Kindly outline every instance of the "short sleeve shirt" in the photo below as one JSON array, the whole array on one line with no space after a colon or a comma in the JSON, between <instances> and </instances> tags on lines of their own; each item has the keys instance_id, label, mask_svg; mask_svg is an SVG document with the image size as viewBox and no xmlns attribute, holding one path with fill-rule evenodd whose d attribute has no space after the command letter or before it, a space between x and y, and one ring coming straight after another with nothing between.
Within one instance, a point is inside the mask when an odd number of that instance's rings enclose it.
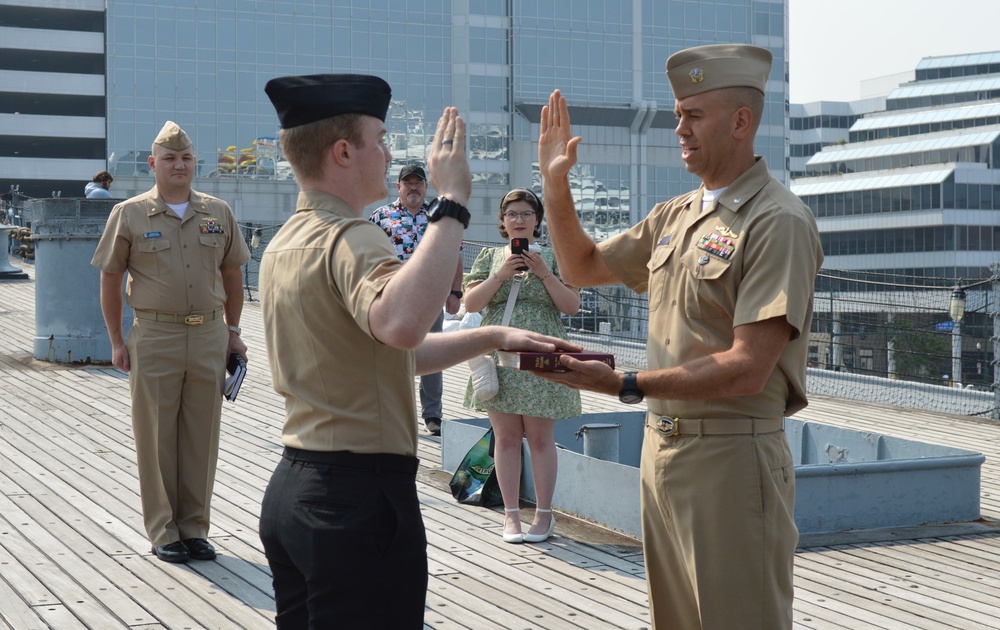
<instances>
[{"instance_id":1,"label":"short sleeve shirt","mask_svg":"<svg viewBox=\"0 0 1000 630\"><path fill-rule=\"evenodd\" d=\"M127 301L132 308L182 314L212 311L223 306L227 298L220 271L244 265L250 259L250 253L231 208L224 201L195 191L190 192L188 211L182 219L169 209L154 186L152 190L118 204L113 208L92 260L92 265L104 271L115 274L128 272Z\"/></svg>"},{"instance_id":2,"label":"short sleeve shirt","mask_svg":"<svg viewBox=\"0 0 1000 630\"><path fill-rule=\"evenodd\" d=\"M261 258L260 293L268 352L274 389L284 397L286 414L282 434L283 445L314 451L340 451L416 455L417 441L414 393L415 353L387 346L372 337L368 319L371 305L402 264L381 229L359 216L341 200L325 193L301 192L298 198L296 212L272 239Z\"/></svg>"},{"instance_id":3,"label":"short sleeve shirt","mask_svg":"<svg viewBox=\"0 0 1000 630\"><path fill-rule=\"evenodd\" d=\"M406 262L414 252L429 223L426 211L428 207L426 200L416 212L412 213L398 199L394 203L381 207L374 211L369 220L379 226L391 240L396 255L402 262Z\"/></svg>"},{"instance_id":4,"label":"short sleeve shirt","mask_svg":"<svg viewBox=\"0 0 1000 630\"><path fill-rule=\"evenodd\" d=\"M649 406L654 413L683 418L772 418L790 415L806 406L805 376L815 279L823 259L816 221L808 207L770 175L763 157L755 165L730 185L709 209L702 211L703 188L655 206L647 217L631 229L597 245L607 265L624 283L640 293L648 293L649 314L648 357L650 370L673 367L732 347L735 327L783 316L796 331L761 394L689 401L650 399Z\"/></svg>"}]
</instances>

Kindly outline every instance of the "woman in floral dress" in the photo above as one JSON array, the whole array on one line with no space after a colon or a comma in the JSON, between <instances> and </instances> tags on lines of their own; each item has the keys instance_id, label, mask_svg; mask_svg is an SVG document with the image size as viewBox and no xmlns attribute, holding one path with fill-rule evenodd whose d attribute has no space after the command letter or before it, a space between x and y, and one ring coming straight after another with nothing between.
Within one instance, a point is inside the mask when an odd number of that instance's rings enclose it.
<instances>
[{"instance_id":1,"label":"woman in floral dress","mask_svg":"<svg viewBox=\"0 0 1000 630\"><path fill-rule=\"evenodd\" d=\"M554 438L555 420L581 416L581 404L579 391L538 378L528 371L499 367L499 393L489 401L479 401L473 394L470 380L465 397L465 406L487 412L495 434L495 461L497 477L504 501L505 510L504 541L512 543L545 541L552 533L556 522L551 510L557 471L557 453ZM558 314L574 315L580 307L579 291L560 282L554 252L534 246L522 255L513 255L509 246L483 249L464 281L466 309L471 312L485 309L482 325L500 325L515 276L521 275L522 279L509 326L566 338L565 328ZM531 245L538 236L545 211L538 196L528 189L514 189L504 196L499 207L500 233L504 238L525 237ZM519 516L519 503L522 436L528 439L536 499L536 513L530 528L523 534Z\"/></svg>"}]
</instances>

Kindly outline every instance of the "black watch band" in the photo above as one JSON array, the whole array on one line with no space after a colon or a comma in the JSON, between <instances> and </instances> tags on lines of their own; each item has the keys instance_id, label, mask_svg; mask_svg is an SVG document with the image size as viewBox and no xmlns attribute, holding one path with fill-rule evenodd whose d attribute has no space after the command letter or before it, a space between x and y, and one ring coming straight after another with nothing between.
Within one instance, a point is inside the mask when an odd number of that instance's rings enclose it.
<instances>
[{"instance_id":1,"label":"black watch band","mask_svg":"<svg viewBox=\"0 0 1000 630\"><path fill-rule=\"evenodd\" d=\"M450 295L454 296L460 299L462 298L464 294L463 291L459 290L452 290L451 292L450 290Z\"/></svg>"},{"instance_id":2,"label":"black watch band","mask_svg":"<svg viewBox=\"0 0 1000 630\"><path fill-rule=\"evenodd\" d=\"M623 386L619 393L619 399L622 403L629 404L636 404L640 402L644 399L644 394L638 386L637 381L637 371L624 372L623 381Z\"/></svg>"},{"instance_id":3,"label":"black watch band","mask_svg":"<svg viewBox=\"0 0 1000 630\"><path fill-rule=\"evenodd\" d=\"M428 207L427 212L428 221L435 222L444 217L451 217L462 223L465 228L468 228L471 218L471 213L465 206L445 197L441 196L433 200Z\"/></svg>"}]
</instances>

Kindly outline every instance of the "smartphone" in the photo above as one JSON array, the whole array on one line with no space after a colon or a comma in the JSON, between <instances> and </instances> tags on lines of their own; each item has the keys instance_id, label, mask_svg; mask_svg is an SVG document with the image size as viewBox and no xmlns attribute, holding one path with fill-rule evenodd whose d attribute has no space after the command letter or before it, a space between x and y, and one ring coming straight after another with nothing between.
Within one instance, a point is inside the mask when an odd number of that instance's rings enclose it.
<instances>
[{"instance_id":1,"label":"smartphone","mask_svg":"<svg viewBox=\"0 0 1000 630\"><path fill-rule=\"evenodd\" d=\"M512 254L518 255L529 251L529 244L527 238L512 238L510 244ZM519 271L527 271L528 267L526 266L516 268Z\"/></svg>"}]
</instances>

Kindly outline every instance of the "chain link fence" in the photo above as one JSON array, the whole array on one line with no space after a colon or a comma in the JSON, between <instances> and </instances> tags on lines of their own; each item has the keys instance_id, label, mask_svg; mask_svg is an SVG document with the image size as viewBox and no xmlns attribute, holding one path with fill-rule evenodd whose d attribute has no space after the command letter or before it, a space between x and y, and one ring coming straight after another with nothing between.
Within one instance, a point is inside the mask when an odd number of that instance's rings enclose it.
<instances>
[{"instance_id":1,"label":"chain link fence","mask_svg":"<svg viewBox=\"0 0 1000 630\"><path fill-rule=\"evenodd\" d=\"M988 417L999 417L995 382L999 279L989 274L962 279L887 275L868 272L822 269L816 283L813 320L809 336L810 390L855 399L861 390L865 400ZM573 316L563 316L569 336L588 349L614 352L620 367L646 367L645 345L648 334L648 310L646 299L621 284L581 289L581 309ZM12 233L8 252L30 262L34 255L26 197L15 190L0 195L0 222L20 227ZM251 260L243 267L247 301L257 301L260 257L282 224L273 222L244 222L240 224L241 234L251 251ZM501 246L503 242L466 241L462 253L463 267L467 272L483 248ZM941 394L941 388L947 389L947 403L931 405L927 402ZM897 385L906 383L913 385L902 391Z\"/></svg>"}]
</instances>

